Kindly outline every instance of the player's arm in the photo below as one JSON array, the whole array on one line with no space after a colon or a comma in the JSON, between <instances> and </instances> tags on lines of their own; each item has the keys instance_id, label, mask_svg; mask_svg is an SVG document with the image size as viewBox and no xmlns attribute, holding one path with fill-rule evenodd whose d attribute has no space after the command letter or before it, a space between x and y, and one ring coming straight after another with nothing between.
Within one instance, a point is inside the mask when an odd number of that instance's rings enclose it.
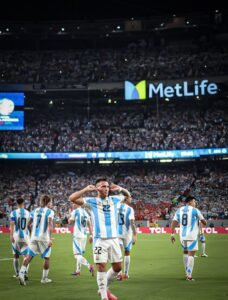
<instances>
[{"instance_id":1,"label":"player's arm","mask_svg":"<svg viewBox=\"0 0 228 300\"><path fill-rule=\"evenodd\" d=\"M69 225L73 225L75 221L70 218L72 217L68 218L68 223Z\"/></svg>"},{"instance_id":2,"label":"player's arm","mask_svg":"<svg viewBox=\"0 0 228 300\"><path fill-rule=\"evenodd\" d=\"M174 243L175 241L175 234L174 236L175 232L175 228L178 224L178 221L177 220L173 220L171 224L171 242Z\"/></svg>"},{"instance_id":3,"label":"player's arm","mask_svg":"<svg viewBox=\"0 0 228 300\"><path fill-rule=\"evenodd\" d=\"M14 243L15 241L13 236L15 224L14 221L10 221L10 239L11 243Z\"/></svg>"},{"instance_id":4,"label":"player's arm","mask_svg":"<svg viewBox=\"0 0 228 300\"><path fill-rule=\"evenodd\" d=\"M203 225L207 225L207 221L204 219L203 218L200 222L200 225L202 222Z\"/></svg>"},{"instance_id":5,"label":"player's arm","mask_svg":"<svg viewBox=\"0 0 228 300\"><path fill-rule=\"evenodd\" d=\"M87 224L89 231L90 237L89 235L89 239L90 245L93 241L93 229L92 224L90 220L89 221L88 219Z\"/></svg>"},{"instance_id":6,"label":"player's arm","mask_svg":"<svg viewBox=\"0 0 228 300\"><path fill-rule=\"evenodd\" d=\"M131 197L131 196L130 192L126 189L121 187L120 186L115 184L111 184L110 189L111 192L116 192L121 193L125 196L127 197ZM128 205L130 203L129 201Z\"/></svg>"},{"instance_id":7,"label":"player's arm","mask_svg":"<svg viewBox=\"0 0 228 300\"><path fill-rule=\"evenodd\" d=\"M200 220L199 225L199 234L202 235L203 233L203 224Z\"/></svg>"},{"instance_id":8,"label":"player's arm","mask_svg":"<svg viewBox=\"0 0 228 300\"><path fill-rule=\"evenodd\" d=\"M95 191L96 191L96 187L93 185L89 185L83 189L80 190L71 194L69 197L69 201L70 201L77 204L77 205L81 205L80 206L84 204L84 198L83 200L82 195L88 192Z\"/></svg>"},{"instance_id":9,"label":"player's arm","mask_svg":"<svg viewBox=\"0 0 228 300\"><path fill-rule=\"evenodd\" d=\"M28 222L28 230L31 236L32 229L32 225L33 219L31 216Z\"/></svg>"},{"instance_id":10,"label":"player's arm","mask_svg":"<svg viewBox=\"0 0 228 300\"><path fill-rule=\"evenodd\" d=\"M73 215L73 211L74 210L70 209L67 211L69 212L68 223L69 225L73 225L75 222L75 216Z\"/></svg>"},{"instance_id":11,"label":"player's arm","mask_svg":"<svg viewBox=\"0 0 228 300\"><path fill-rule=\"evenodd\" d=\"M199 226L203 224L203 225L207 225L207 222L202 213L198 210L198 213L199 223L200 221Z\"/></svg>"},{"instance_id":12,"label":"player's arm","mask_svg":"<svg viewBox=\"0 0 228 300\"><path fill-rule=\"evenodd\" d=\"M48 226L49 240L49 245L47 246L51 247L52 245L52 237L53 223L53 217L49 217L48 220Z\"/></svg>"},{"instance_id":13,"label":"player's arm","mask_svg":"<svg viewBox=\"0 0 228 300\"><path fill-rule=\"evenodd\" d=\"M132 219L131 221L130 219L130 222L133 234L132 244L134 245L136 243L137 239L137 232L135 222L136 221Z\"/></svg>"}]
</instances>

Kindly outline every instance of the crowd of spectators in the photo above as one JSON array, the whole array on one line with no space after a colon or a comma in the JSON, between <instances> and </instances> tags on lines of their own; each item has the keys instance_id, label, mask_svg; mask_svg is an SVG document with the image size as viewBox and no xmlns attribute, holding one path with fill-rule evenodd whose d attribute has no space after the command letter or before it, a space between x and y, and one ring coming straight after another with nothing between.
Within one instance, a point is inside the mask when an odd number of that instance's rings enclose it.
<instances>
[{"instance_id":1,"label":"crowd of spectators","mask_svg":"<svg viewBox=\"0 0 228 300\"><path fill-rule=\"evenodd\" d=\"M138 81L143 79L150 80L175 79L188 78L196 78L212 76L226 76L228 67L228 56L225 45L219 45L215 43L208 45L207 43L195 44L190 41L187 43L156 47L148 41L140 40L123 48L93 49L56 50L42 51L1 51L0 56L0 83L39 83L42 87L47 88L61 87L62 88L74 88L80 86L86 86L92 82L117 82L125 80Z\"/></svg>"},{"instance_id":2,"label":"crowd of spectators","mask_svg":"<svg viewBox=\"0 0 228 300\"><path fill-rule=\"evenodd\" d=\"M10 213L15 207L17 197L22 195L25 199L26 207L32 210L37 206L40 195L44 193L50 194L53 198L53 207L56 213L56 221L62 225L67 224L68 211L70 204L67 197L73 192L95 182L98 177L107 177L110 181L120 185L129 189L133 197L133 205L137 220L152 220L156 219L165 220L171 220L175 211L179 205L183 205L182 196L191 189L190 193L194 195L198 201L198 205L207 219L221 219L228 218L228 203L227 199L228 189L228 175L226 165L221 162L217 162L217 166L208 163L208 167L204 167L202 171L197 171L191 162L185 165L181 164L168 166L140 164L134 165L134 169L131 165L123 165L104 166L96 164L87 164L75 167L65 167L46 165L42 166L37 163L3 167L0 176L0 210L8 217Z\"/></svg>"},{"instance_id":3,"label":"crowd of spectators","mask_svg":"<svg viewBox=\"0 0 228 300\"><path fill-rule=\"evenodd\" d=\"M219 101L214 102L211 106L199 106L195 99L192 106L188 106L185 102L181 105L168 104L161 107L158 118L157 112L152 105L145 107L139 106L134 109L130 104L128 108L121 105L115 107L111 106L107 108L98 107L91 111L89 116L78 108L75 112L72 104L72 112L66 111L59 114L52 110L45 114L38 111L31 112L25 111L25 129L22 131L7 131L1 133L0 140L0 152L79 152L110 151L167 150L199 148L207 148L226 147L228 138L227 121L228 121L224 101L218 106Z\"/></svg>"}]
</instances>

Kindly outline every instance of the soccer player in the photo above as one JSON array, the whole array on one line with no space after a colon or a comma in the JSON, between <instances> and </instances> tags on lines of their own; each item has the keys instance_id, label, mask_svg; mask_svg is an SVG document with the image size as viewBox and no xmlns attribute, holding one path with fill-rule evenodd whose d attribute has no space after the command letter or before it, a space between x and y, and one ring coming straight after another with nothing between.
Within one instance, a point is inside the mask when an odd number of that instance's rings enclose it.
<instances>
[{"instance_id":1,"label":"soccer player","mask_svg":"<svg viewBox=\"0 0 228 300\"><path fill-rule=\"evenodd\" d=\"M51 250L52 242L52 233L53 225L54 211L51 209L52 205L52 201L49 195L42 195L40 198L40 207L37 208L31 213L30 218L29 225L33 224L32 225L31 232L31 238L30 245L28 250L28 254L27 254L19 273L19 280L21 285L26 285L24 274L29 263L33 258L35 256L40 253L42 258L44 259L43 271L42 276L41 283L49 283L53 281L48 278Z\"/></svg>"},{"instance_id":2,"label":"soccer player","mask_svg":"<svg viewBox=\"0 0 228 300\"><path fill-rule=\"evenodd\" d=\"M69 200L79 205L87 204L91 208L93 216L93 227L94 247L93 252L94 258L97 268L97 282L99 290L99 294L102 300L117 300L116 296L112 294L108 288L110 283L115 279L121 270L122 254L117 235L117 205L120 201L124 201L124 196L130 197L130 193L125 189L113 184L111 186L106 178L100 178L96 180L95 185L89 185L83 189L76 192L70 195ZM97 191L97 197L90 197L82 198L82 195L88 192L92 192ZM107 262L110 262L112 266L106 274L106 266ZM118 192L123 194L116 196L110 196L110 192ZM130 198L128 198L128 204L130 204Z\"/></svg>"},{"instance_id":3,"label":"soccer player","mask_svg":"<svg viewBox=\"0 0 228 300\"><path fill-rule=\"evenodd\" d=\"M180 240L182 247L184 251L183 259L185 268L186 276L186 280L190 281L193 280L192 276L194 264L194 257L195 253L198 249L198 240L199 226L199 222L202 222L205 226L207 223L202 214L196 207L196 199L192 196L188 196L185 201L187 205L180 208L176 211L175 215L171 224L171 229L172 231L171 236L171 240L173 244L175 241L174 231L176 226L180 223Z\"/></svg>"},{"instance_id":4,"label":"soccer player","mask_svg":"<svg viewBox=\"0 0 228 300\"><path fill-rule=\"evenodd\" d=\"M75 209L72 211L69 220L69 224L74 224L73 243L73 251L76 261L76 271L71 274L80 277L81 265L85 265L89 270L91 273L93 277L94 275L94 269L93 265L88 262L85 257L81 256L85 251L86 244L87 240L87 232L86 230L88 225L90 235L92 235L92 227L89 214L87 213L85 209L76 204L74 204ZM90 242L92 242L91 239Z\"/></svg>"},{"instance_id":5,"label":"soccer player","mask_svg":"<svg viewBox=\"0 0 228 300\"><path fill-rule=\"evenodd\" d=\"M127 279L129 278L130 256L130 252L132 247L132 244L135 244L137 239L137 233L135 223L135 217L133 208L128 205L124 202L125 203L121 203L118 208L118 235L120 243L120 244L124 249L124 271L123 275L121 272L117 275L118 280ZM133 199L130 199L130 203L131 201Z\"/></svg>"},{"instance_id":6,"label":"soccer player","mask_svg":"<svg viewBox=\"0 0 228 300\"><path fill-rule=\"evenodd\" d=\"M14 257L13 262L15 273L14 277L18 277L20 268L19 256L23 254L24 258L28 251L29 239L29 234L28 225L30 212L24 208L24 200L23 198L19 198L16 200L17 204L17 209L13 210L10 215L10 240L12 245L12 249ZM28 271L28 266L25 273L25 277L26 281L28 279L27 275Z\"/></svg>"}]
</instances>

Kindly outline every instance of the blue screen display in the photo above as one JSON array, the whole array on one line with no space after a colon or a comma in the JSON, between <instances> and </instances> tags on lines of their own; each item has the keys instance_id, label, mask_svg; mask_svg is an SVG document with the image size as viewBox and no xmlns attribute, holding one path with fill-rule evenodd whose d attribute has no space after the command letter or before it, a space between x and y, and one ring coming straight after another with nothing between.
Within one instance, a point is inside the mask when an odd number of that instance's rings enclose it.
<instances>
[{"instance_id":1,"label":"blue screen display","mask_svg":"<svg viewBox=\"0 0 228 300\"><path fill-rule=\"evenodd\" d=\"M22 109L24 105L24 93L0 93L0 130L23 130L24 128L24 111L20 109Z\"/></svg>"}]
</instances>

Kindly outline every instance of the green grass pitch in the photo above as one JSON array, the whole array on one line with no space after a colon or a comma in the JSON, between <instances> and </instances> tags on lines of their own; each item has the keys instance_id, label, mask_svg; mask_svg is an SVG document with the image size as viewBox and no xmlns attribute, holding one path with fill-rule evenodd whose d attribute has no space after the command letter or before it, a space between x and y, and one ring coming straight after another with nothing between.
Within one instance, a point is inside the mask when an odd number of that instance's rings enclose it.
<instances>
[{"instance_id":1,"label":"green grass pitch","mask_svg":"<svg viewBox=\"0 0 228 300\"><path fill-rule=\"evenodd\" d=\"M203 258L199 257L195 259L195 263L193 276L195 279L194 283L185 281L181 250L178 237L175 244L171 244L169 235L158 235L140 234L138 238L137 244L132 248L130 272L130 279L119 282L115 280L111 287L112 292L117 295L119 300L143 300L147 299L156 300L223 300L228 299L228 235L206 235L207 249L208 258ZM40 283L43 261L39 256L35 257L31 263L29 273L29 281L27 286L20 286L18 280L12 277L14 273L13 269L12 260L6 258L12 258L9 235L3 233L0 237L0 299L9 300L22 300L26 299L41 300L84 300L101 299L97 294L96 274L93 278L86 267L82 266L81 277L75 277L70 275L75 266L75 262L72 252L72 241L70 235L55 235L54 244L52 249L51 266L49 276L54 282L44 285ZM87 244L87 250L84 256L91 262L92 260L92 252L91 245Z\"/></svg>"}]
</instances>

